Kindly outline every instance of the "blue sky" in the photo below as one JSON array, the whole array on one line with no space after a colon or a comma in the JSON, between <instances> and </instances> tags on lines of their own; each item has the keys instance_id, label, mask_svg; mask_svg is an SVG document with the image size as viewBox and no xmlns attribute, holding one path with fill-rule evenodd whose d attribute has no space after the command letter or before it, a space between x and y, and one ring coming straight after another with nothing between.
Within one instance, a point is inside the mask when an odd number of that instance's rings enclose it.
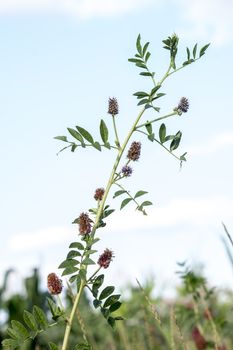
<instances>
[{"instance_id":1,"label":"blue sky","mask_svg":"<svg viewBox=\"0 0 233 350\"><path fill-rule=\"evenodd\" d=\"M52 138L57 135L67 134L66 127L73 127L78 124L90 130L97 137L99 121L102 117L110 125L110 119L106 112L109 95L117 97L120 107L118 119L120 138L124 136L138 112L135 98L131 95L136 91L151 88L150 82L139 76L136 68L126 60L135 53L135 39L140 32L143 41L151 41L151 55L150 66L160 78L168 64L167 51L162 49L161 41L174 32L180 37L180 63L185 56L185 47L211 42L211 46L203 59L172 76L162 90L168 94L161 101L161 114L169 113L183 95L190 99L190 111L181 117L169 120L166 124L170 132L183 130L183 139L178 155L188 151L188 161L180 172L178 162L157 146L144 140L141 159L135 166L133 176L124 183L132 192L142 189L149 191L149 198L154 204L149 216L145 218L131 208L113 214L106 229L101 232L100 250L109 247L113 249L116 257L109 276L109 280L116 280L119 287L128 281L143 280L151 274L155 277L159 290L175 281L176 262L186 260L192 264L203 263L208 277L217 286L232 286L232 271L227 260L220 237L224 233L220 221L224 221L231 233L233 225L232 152L233 147L232 94L232 55L233 51L232 22L233 5L231 1L209 0L203 4L200 0L186 2L182 0L158 1L85 0L81 1L23 0L2 1L0 3L0 47L1 51L0 72L1 168L1 224L0 273L10 266L16 266L18 275L27 275L34 265L40 266L44 278L51 270L56 271L56 267L65 256L69 242L77 237L77 229L70 224L79 213L93 206L93 193L96 187L105 186L114 157L114 153L87 150L82 152L55 154L63 146ZM120 202L112 201L112 207L117 208Z\"/></svg>"}]
</instances>

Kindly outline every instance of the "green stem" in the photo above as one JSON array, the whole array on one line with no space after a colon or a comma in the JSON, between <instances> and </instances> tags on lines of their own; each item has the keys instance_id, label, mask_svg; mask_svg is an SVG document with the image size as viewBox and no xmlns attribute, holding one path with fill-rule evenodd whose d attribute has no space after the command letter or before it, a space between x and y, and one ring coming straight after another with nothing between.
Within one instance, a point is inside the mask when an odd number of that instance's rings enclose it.
<instances>
[{"instance_id":1,"label":"green stem","mask_svg":"<svg viewBox=\"0 0 233 350\"><path fill-rule=\"evenodd\" d=\"M168 118L172 116L178 115L178 112L176 111L174 111L170 113L161 117L148 121L145 123L141 124L136 127L136 129L138 129L142 127L148 125L146 124L151 124L160 120Z\"/></svg>"},{"instance_id":2,"label":"green stem","mask_svg":"<svg viewBox=\"0 0 233 350\"><path fill-rule=\"evenodd\" d=\"M121 159L129 140L136 129L138 123L140 119L145 111L145 107L143 107L143 108L138 115L124 142L121 148L120 148L117 156L111 173L106 187L105 192L98 211L97 213L95 222L92 231L91 236L94 237L98 224L104 208L107 197L113 183L114 183L114 179L116 171Z\"/></svg>"},{"instance_id":3,"label":"green stem","mask_svg":"<svg viewBox=\"0 0 233 350\"><path fill-rule=\"evenodd\" d=\"M112 116L114 131L116 139L115 143L118 149L120 149L120 143L117 130L115 119L115 115L112 115Z\"/></svg>"},{"instance_id":4,"label":"green stem","mask_svg":"<svg viewBox=\"0 0 233 350\"><path fill-rule=\"evenodd\" d=\"M85 283L82 279L80 286L79 291L76 296L74 302L73 307L71 311L70 317L68 319L65 332L63 341L62 350L66 350L67 348L69 337L73 321L76 311L77 308L81 297L82 292L84 288Z\"/></svg>"},{"instance_id":5,"label":"green stem","mask_svg":"<svg viewBox=\"0 0 233 350\"><path fill-rule=\"evenodd\" d=\"M171 74L170 71L172 67L172 63L171 60L168 68L166 72L161 80L161 81L157 84L161 86L165 79Z\"/></svg>"},{"instance_id":6,"label":"green stem","mask_svg":"<svg viewBox=\"0 0 233 350\"><path fill-rule=\"evenodd\" d=\"M114 182L115 173L129 140L131 137L140 119L145 111L145 108L143 108L138 115L124 142L122 146L119 150L111 173L107 184L103 198L99 206L94 225L91 234L90 233L91 238L94 238L95 233L98 227L99 222L104 208L107 197L112 185ZM62 348L61 350L67 350L68 342L69 337L74 317L76 311L85 285L86 285L86 281L82 280L80 286L79 291L75 298L71 313L66 326L64 338ZM81 268L81 263L80 266ZM87 267L86 265L85 268Z\"/></svg>"}]
</instances>

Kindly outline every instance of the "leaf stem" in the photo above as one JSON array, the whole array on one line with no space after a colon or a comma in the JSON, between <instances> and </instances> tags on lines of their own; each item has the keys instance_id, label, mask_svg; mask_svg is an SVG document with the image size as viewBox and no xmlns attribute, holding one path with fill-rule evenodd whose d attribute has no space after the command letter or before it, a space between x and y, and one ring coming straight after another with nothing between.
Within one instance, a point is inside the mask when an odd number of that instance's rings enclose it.
<instances>
[{"instance_id":1,"label":"leaf stem","mask_svg":"<svg viewBox=\"0 0 233 350\"><path fill-rule=\"evenodd\" d=\"M88 284L96 274L100 271L101 267L100 265L99 267L89 278L86 282L86 284Z\"/></svg>"},{"instance_id":2,"label":"leaf stem","mask_svg":"<svg viewBox=\"0 0 233 350\"><path fill-rule=\"evenodd\" d=\"M139 206L141 205L135 200L133 196L131 196L130 192L126 190L125 189L123 186L116 182L114 184L118 186L120 188L125 191L126 194L134 201L137 206L136 210Z\"/></svg>"},{"instance_id":3,"label":"leaf stem","mask_svg":"<svg viewBox=\"0 0 233 350\"><path fill-rule=\"evenodd\" d=\"M174 157L178 160L181 161L180 157L177 156L165 146L158 140L156 138L152 139L157 142L159 144L168 152ZM141 130L136 129L136 131L142 133L147 136L149 135L145 132Z\"/></svg>"},{"instance_id":4,"label":"leaf stem","mask_svg":"<svg viewBox=\"0 0 233 350\"><path fill-rule=\"evenodd\" d=\"M115 143L118 149L120 149L120 143L117 130L115 118L115 115L112 115L113 124L115 136L116 138Z\"/></svg>"},{"instance_id":5,"label":"leaf stem","mask_svg":"<svg viewBox=\"0 0 233 350\"><path fill-rule=\"evenodd\" d=\"M141 124L136 127L136 130L142 127L148 125L146 124L151 124L160 120L168 118L172 116L178 115L178 112L176 111L174 111L170 113L161 117L148 121L145 123Z\"/></svg>"}]
</instances>

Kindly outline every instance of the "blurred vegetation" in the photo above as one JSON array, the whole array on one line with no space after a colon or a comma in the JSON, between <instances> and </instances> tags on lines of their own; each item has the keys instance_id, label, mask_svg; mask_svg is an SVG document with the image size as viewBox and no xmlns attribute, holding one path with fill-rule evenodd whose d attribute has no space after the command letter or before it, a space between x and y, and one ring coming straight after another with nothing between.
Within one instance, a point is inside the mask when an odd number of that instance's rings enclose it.
<instances>
[{"instance_id":1,"label":"blurred vegetation","mask_svg":"<svg viewBox=\"0 0 233 350\"><path fill-rule=\"evenodd\" d=\"M72 331L71 342L71 350L79 339L88 340L95 350L107 349L112 350L154 350L167 349L176 350L185 349L194 350L211 349L220 350L233 349L233 334L232 330L233 320L233 292L228 290L220 290L209 286L202 272L190 270L186 264L182 262L179 266L179 272L181 283L177 290L176 297L172 300L167 300L165 297L153 297L154 286L153 281L149 281L142 287L139 281L137 287L130 286L126 292L128 296L120 309L125 321L118 322L116 330L112 330L100 313L88 306L90 302L87 295L84 295L77 315L77 321ZM47 313L46 299L48 293L40 289L39 271L34 269L33 274L24 280L25 293L9 295L7 283L12 270L7 271L2 285L0 289L0 309L2 316L0 335L1 340L7 336L6 329L12 319L22 321L21 317L24 309L31 310L34 304L38 305ZM33 340L24 344L20 350L43 350L48 349L46 342L51 341L60 344L63 338L64 324L50 329L49 340L46 332L40 334ZM68 291L64 298L63 302L71 306L71 300Z\"/></svg>"}]
</instances>

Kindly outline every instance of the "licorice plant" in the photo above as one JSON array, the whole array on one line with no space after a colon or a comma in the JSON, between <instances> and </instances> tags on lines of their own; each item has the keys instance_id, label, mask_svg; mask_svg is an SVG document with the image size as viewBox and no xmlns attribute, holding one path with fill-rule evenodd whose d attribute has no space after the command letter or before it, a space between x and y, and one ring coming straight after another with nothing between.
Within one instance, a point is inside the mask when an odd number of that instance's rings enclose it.
<instances>
[{"instance_id":1,"label":"licorice plant","mask_svg":"<svg viewBox=\"0 0 233 350\"><path fill-rule=\"evenodd\" d=\"M139 189L133 196L123 185L121 180L130 177L133 171L132 164L140 159L141 143L137 139L138 134L142 135L153 144L158 144L178 160L182 164L186 159L186 153L179 156L174 152L178 149L182 135L181 130L171 135L167 133L165 124L160 122L171 117L180 117L189 110L189 100L184 96L166 115L161 115L158 105L159 100L165 95L161 90L166 79L178 71L195 62L203 56L209 45L208 43L199 50L196 43L192 49L186 48L186 60L177 67L178 36L174 34L163 41L164 47L169 52L169 64L165 73L160 79L149 69L148 64L151 54L148 50L149 46L148 42L142 45L140 34L136 42L136 55L128 60L140 69L140 75L151 80L152 86L148 92L138 91L133 94L137 99L140 110L124 140L119 139L117 126L119 111L118 101L115 97L109 98L107 112L111 116L113 132L116 140L109 139L108 121L101 120L99 127L101 141L96 141L89 131L80 126L67 129L71 139L66 136L58 136L54 138L65 143L65 147L59 152L69 149L73 152L80 148L94 147L98 152L104 149L115 152L114 161L110 173L109 179L104 188L98 187L94 193L95 207L83 212L72 222L78 226L79 235L76 241L70 244L67 256L59 267L62 271L62 276L66 276L68 288L73 303L71 311L62 306L59 296L63 288L61 279L54 273L48 274L48 289L51 295L48 299L48 304L51 316L35 305L31 311L24 311L22 322L11 320L11 326L7 330L9 337L2 342L3 349L16 349L29 339L33 339L40 333L54 327L58 324L64 323L64 335L62 344L48 343L49 350L70 350L69 337L84 289L89 289L93 297L93 306L100 310L109 325L114 328L117 321L124 320L117 312L121 305L119 294L114 294L114 286L104 286L104 270L108 268L114 256L110 249L105 249L96 260L91 257L97 251L93 248L99 239L96 235L97 231L106 225L106 218L114 212L107 200L113 188L117 189L113 195L113 199L122 195L121 210L131 202L135 205L136 209L146 215L146 207L153 204L147 200L141 201L141 197L148 193ZM73 350L84 350L93 349L86 338L85 340L78 340ZM154 111L156 118L149 120L143 119L148 109ZM88 265L97 265L94 273L90 274ZM157 122L157 130L152 129Z\"/></svg>"}]
</instances>

